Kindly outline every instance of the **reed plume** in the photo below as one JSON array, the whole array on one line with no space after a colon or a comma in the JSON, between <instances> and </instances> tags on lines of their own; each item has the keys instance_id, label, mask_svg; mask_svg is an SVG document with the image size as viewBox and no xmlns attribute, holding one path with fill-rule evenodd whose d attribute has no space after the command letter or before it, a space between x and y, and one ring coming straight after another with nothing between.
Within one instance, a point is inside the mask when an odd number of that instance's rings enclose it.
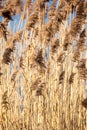
<instances>
[{"instance_id":1,"label":"reed plume","mask_svg":"<svg viewBox=\"0 0 87 130\"><path fill-rule=\"evenodd\" d=\"M12 62L11 53L12 55L13 50L12 49L8 47L9 48L6 48L4 52L2 61L4 64L8 64Z\"/></svg>"},{"instance_id":2,"label":"reed plume","mask_svg":"<svg viewBox=\"0 0 87 130\"><path fill-rule=\"evenodd\" d=\"M0 57L1 55L0 64L0 96L0 130L36 130L86 130L87 126L86 116L87 102L87 47L86 43L87 39L87 26L86 28L87 20L87 0L24 0L0 0L0 16L1 14L0 23Z\"/></svg>"}]
</instances>

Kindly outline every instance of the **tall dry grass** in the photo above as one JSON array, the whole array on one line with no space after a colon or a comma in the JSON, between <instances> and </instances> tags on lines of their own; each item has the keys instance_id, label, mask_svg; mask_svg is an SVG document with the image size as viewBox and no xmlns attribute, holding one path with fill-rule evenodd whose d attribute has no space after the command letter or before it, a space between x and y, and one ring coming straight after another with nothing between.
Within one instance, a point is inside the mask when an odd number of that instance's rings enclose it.
<instances>
[{"instance_id":1,"label":"tall dry grass","mask_svg":"<svg viewBox=\"0 0 87 130\"><path fill-rule=\"evenodd\" d=\"M46 0L34 0L36 1L28 0L24 1L20 0L5 0L7 1L0 0L0 14L3 18L0 24L0 130L87 130L87 85L86 81L87 77L87 14L87 1L77 0L52 0L54 1ZM16 20L19 14L20 16L20 21Z\"/></svg>"}]
</instances>

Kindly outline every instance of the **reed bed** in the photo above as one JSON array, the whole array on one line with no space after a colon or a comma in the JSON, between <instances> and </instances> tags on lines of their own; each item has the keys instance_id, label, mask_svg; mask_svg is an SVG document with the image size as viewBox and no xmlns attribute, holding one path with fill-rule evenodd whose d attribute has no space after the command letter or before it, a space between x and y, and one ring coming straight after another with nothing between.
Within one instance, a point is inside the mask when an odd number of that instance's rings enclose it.
<instances>
[{"instance_id":1,"label":"reed bed","mask_svg":"<svg viewBox=\"0 0 87 130\"><path fill-rule=\"evenodd\" d=\"M2 19L0 23L0 130L87 130L87 1L85 0L12 0L0 0L0 15Z\"/></svg>"}]
</instances>

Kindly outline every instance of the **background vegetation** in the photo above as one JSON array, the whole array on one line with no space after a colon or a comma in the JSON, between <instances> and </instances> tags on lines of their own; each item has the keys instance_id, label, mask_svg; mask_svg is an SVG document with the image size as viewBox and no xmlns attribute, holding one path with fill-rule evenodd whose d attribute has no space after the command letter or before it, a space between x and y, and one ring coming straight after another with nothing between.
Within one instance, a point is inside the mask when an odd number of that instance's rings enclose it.
<instances>
[{"instance_id":1,"label":"background vegetation","mask_svg":"<svg viewBox=\"0 0 87 130\"><path fill-rule=\"evenodd\" d=\"M86 82L87 76L87 0L22 0L0 0L0 13L1 17L0 28L0 130L87 130L87 86Z\"/></svg>"}]
</instances>

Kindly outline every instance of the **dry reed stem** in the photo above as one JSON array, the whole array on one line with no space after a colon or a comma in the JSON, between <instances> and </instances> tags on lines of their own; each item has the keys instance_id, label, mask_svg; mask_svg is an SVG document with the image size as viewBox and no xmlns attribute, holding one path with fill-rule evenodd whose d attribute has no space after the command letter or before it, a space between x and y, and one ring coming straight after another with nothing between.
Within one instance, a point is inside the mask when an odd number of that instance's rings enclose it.
<instances>
[{"instance_id":1,"label":"dry reed stem","mask_svg":"<svg viewBox=\"0 0 87 130\"><path fill-rule=\"evenodd\" d=\"M21 130L19 129L28 130L86 130L87 124L87 118L86 120L87 112L87 105L86 101L87 97L87 87L86 83L87 77L87 66L86 55L87 47L86 43L87 39L86 16L86 7L87 3L86 1L72 0L53 0L51 4L51 0L38 0L34 1L28 0L24 1L24 6L21 2L23 1L14 0L14 1L9 0L5 1L2 1L0 7L0 12L4 20L0 22L0 81L0 95L2 95L0 98L0 129L7 130ZM11 29L10 22L14 22L14 18L17 14L21 14L20 19L16 24L12 30ZM76 16L74 15L76 11Z\"/></svg>"}]
</instances>

